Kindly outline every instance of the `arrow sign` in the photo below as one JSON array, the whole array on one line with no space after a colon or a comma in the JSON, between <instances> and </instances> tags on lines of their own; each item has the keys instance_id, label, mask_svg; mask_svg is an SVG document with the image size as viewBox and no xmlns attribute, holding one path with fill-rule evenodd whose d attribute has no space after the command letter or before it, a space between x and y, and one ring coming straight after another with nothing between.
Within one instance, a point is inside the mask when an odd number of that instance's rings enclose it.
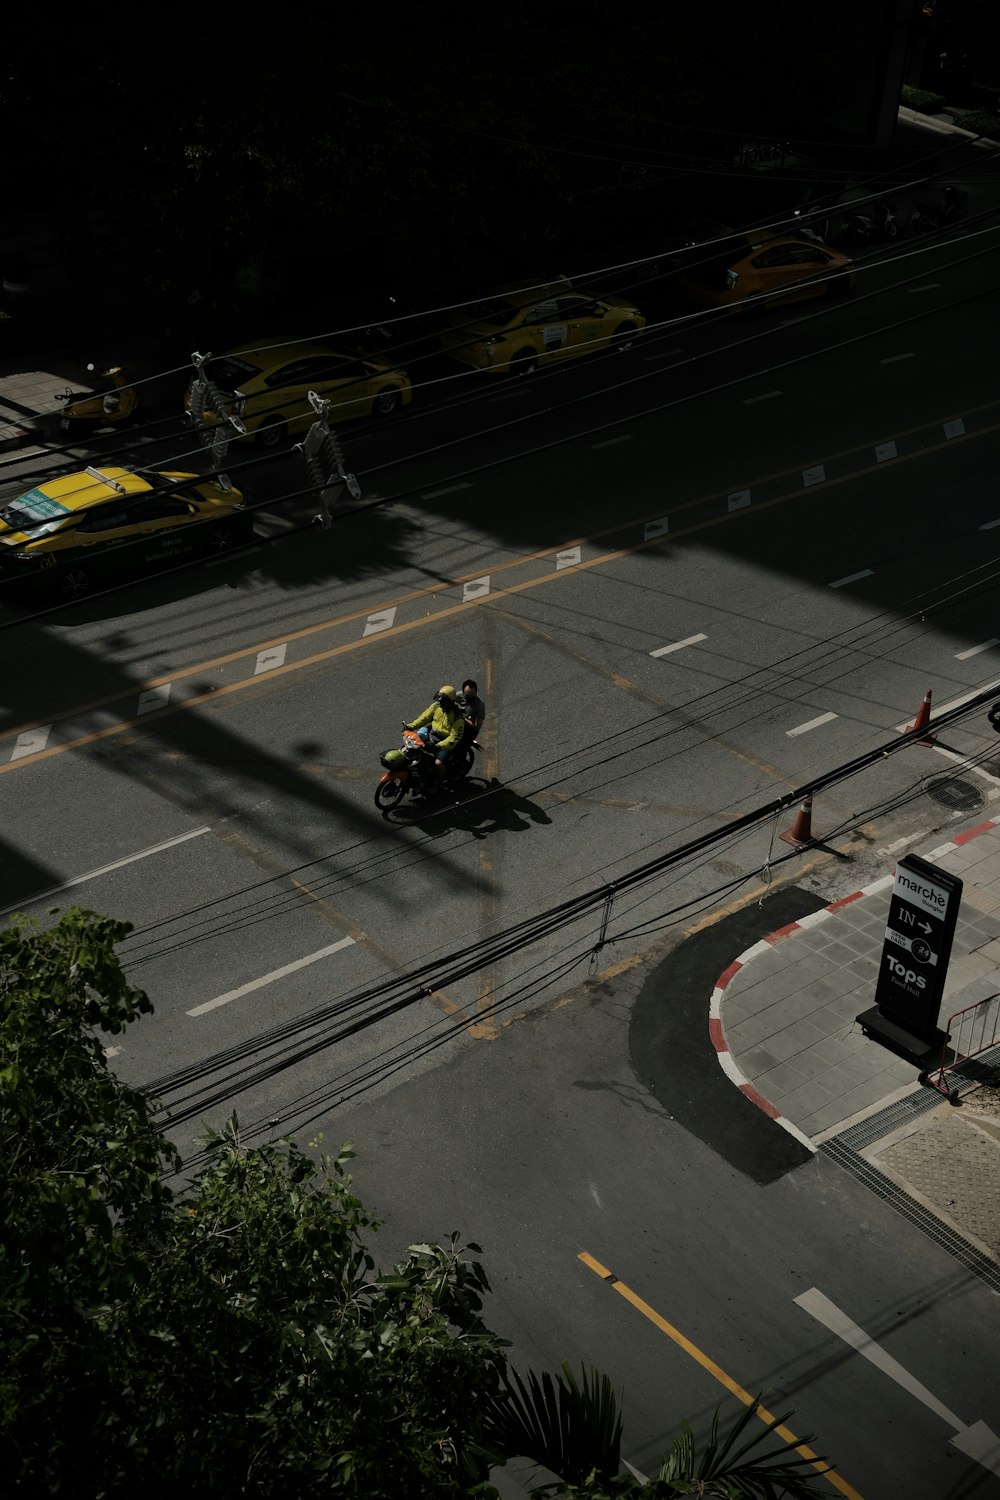
<instances>
[{"instance_id":1,"label":"arrow sign","mask_svg":"<svg viewBox=\"0 0 1000 1500\"><path fill-rule=\"evenodd\" d=\"M929 935L932 931L932 925L927 922L923 922L918 924L925 935Z\"/></svg>"},{"instance_id":2,"label":"arrow sign","mask_svg":"<svg viewBox=\"0 0 1000 1500\"><path fill-rule=\"evenodd\" d=\"M893 1380L944 1421L953 1431L952 1444L967 1456L1000 1478L1000 1439L981 1421L966 1425L897 1361L885 1351L818 1289L813 1288L792 1300L799 1306Z\"/></svg>"}]
</instances>

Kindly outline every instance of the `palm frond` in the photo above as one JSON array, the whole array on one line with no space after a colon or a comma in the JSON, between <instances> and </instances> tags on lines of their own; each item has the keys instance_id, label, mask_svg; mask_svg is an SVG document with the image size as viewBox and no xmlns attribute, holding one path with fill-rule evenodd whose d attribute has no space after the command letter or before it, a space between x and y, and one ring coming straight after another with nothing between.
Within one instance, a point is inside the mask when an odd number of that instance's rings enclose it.
<instances>
[{"instance_id":1,"label":"palm frond","mask_svg":"<svg viewBox=\"0 0 1000 1500\"><path fill-rule=\"evenodd\" d=\"M559 1375L529 1371L526 1380L510 1368L505 1377L505 1386L493 1402L485 1423L485 1440L503 1460L524 1456L550 1470L568 1484L582 1484L592 1475L609 1478L619 1473L622 1426L615 1393L608 1376L582 1367L579 1382L567 1362Z\"/></svg>"}]
</instances>

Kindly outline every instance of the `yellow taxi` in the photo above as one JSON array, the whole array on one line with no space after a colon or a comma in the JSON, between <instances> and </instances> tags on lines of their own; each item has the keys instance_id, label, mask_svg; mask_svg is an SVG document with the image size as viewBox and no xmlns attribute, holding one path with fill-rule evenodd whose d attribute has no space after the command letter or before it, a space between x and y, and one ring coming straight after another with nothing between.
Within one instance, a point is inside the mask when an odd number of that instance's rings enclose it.
<instances>
[{"instance_id":1,"label":"yellow taxi","mask_svg":"<svg viewBox=\"0 0 1000 1500\"><path fill-rule=\"evenodd\" d=\"M734 233L723 226L710 226L719 232L685 251L680 287L687 299L703 306L755 311L767 305L813 298L835 299L849 294L856 279L851 258L815 239L792 235L775 235L773 231L755 230Z\"/></svg>"},{"instance_id":2,"label":"yellow taxi","mask_svg":"<svg viewBox=\"0 0 1000 1500\"><path fill-rule=\"evenodd\" d=\"M80 597L113 574L150 572L198 554L221 555L255 535L240 492L193 473L108 468L66 474L0 504L0 586L12 583L43 583L67 600Z\"/></svg>"},{"instance_id":3,"label":"yellow taxi","mask_svg":"<svg viewBox=\"0 0 1000 1500\"><path fill-rule=\"evenodd\" d=\"M629 348L647 321L635 305L621 297L603 297L574 287L567 280L549 284L519 284L498 289L480 301L455 310L440 340L441 351L470 368L524 376L545 364L609 348L620 350Z\"/></svg>"},{"instance_id":4,"label":"yellow taxi","mask_svg":"<svg viewBox=\"0 0 1000 1500\"><path fill-rule=\"evenodd\" d=\"M316 417L307 397L310 390L331 402L328 419L333 428L346 419L391 415L412 400L411 382L406 372L382 357L336 349L321 343L272 337L245 344L206 362L205 373L223 395L226 414L236 415L262 446L277 446L292 432L305 431ZM213 411L205 411L202 424L211 427L220 420ZM191 410L191 391L189 387L185 409Z\"/></svg>"}]
</instances>

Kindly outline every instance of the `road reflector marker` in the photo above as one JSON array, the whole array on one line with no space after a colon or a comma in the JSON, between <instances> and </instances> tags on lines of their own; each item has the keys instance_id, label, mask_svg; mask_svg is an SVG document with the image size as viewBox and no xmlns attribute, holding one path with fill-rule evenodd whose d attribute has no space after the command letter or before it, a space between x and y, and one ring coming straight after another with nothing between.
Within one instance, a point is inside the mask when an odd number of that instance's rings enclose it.
<instances>
[{"instance_id":1,"label":"road reflector marker","mask_svg":"<svg viewBox=\"0 0 1000 1500\"><path fill-rule=\"evenodd\" d=\"M172 685L168 683L144 691L139 697L137 711L139 715L149 712L165 705L169 700Z\"/></svg>"},{"instance_id":2,"label":"road reflector marker","mask_svg":"<svg viewBox=\"0 0 1000 1500\"><path fill-rule=\"evenodd\" d=\"M262 650L257 655L254 670L254 676L263 673L283 665L287 649L287 642Z\"/></svg>"},{"instance_id":3,"label":"road reflector marker","mask_svg":"<svg viewBox=\"0 0 1000 1500\"><path fill-rule=\"evenodd\" d=\"M576 546L556 553L556 569L558 570L574 566L579 564L581 560L581 550L579 546Z\"/></svg>"},{"instance_id":4,"label":"road reflector marker","mask_svg":"<svg viewBox=\"0 0 1000 1500\"><path fill-rule=\"evenodd\" d=\"M384 610L376 612L368 616L363 633L365 637L384 631L392 627L396 613L396 607L392 606Z\"/></svg>"},{"instance_id":5,"label":"road reflector marker","mask_svg":"<svg viewBox=\"0 0 1000 1500\"><path fill-rule=\"evenodd\" d=\"M667 534L669 529L669 517L662 517L662 518L652 521L646 523L644 527L644 539L648 540L660 535Z\"/></svg>"},{"instance_id":6,"label":"road reflector marker","mask_svg":"<svg viewBox=\"0 0 1000 1500\"><path fill-rule=\"evenodd\" d=\"M946 438L952 438L958 436L964 435L966 430L964 421L961 417L943 423L943 430Z\"/></svg>"},{"instance_id":7,"label":"road reflector marker","mask_svg":"<svg viewBox=\"0 0 1000 1500\"><path fill-rule=\"evenodd\" d=\"M52 726L51 724L26 731L18 736L11 754L11 760L15 760L45 748Z\"/></svg>"},{"instance_id":8,"label":"road reflector marker","mask_svg":"<svg viewBox=\"0 0 1000 1500\"><path fill-rule=\"evenodd\" d=\"M876 461L881 462L898 457L897 445L894 439L887 442L875 446L875 451Z\"/></svg>"},{"instance_id":9,"label":"road reflector marker","mask_svg":"<svg viewBox=\"0 0 1000 1500\"><path fill-rule=\"evenodd\" d=\"M822 463L806 469L802 471L803 484L807 486L825 481L825 467Z\"/></svg>"},{"instance_id":10,"label":"road reflector marker","mask_svg":"<svg viewBox=\"0 0 1000 1500\"><path fill-rule=\"evenodd\" d=\"M749 506L751 502L751 492L748 488L729 495L727 498L727 507L730 512Z\"/></svg>"},{"instance_id":11,"label":"road reflector marker","mask_svg":"<svg viewBox=\"0 0 1000 1500\"><path fill-rule=\"evenodd\" d=\"M463 588L463 601L468 601L490 593L490 575L466 582Z\"/></svg>"}]
</instances>

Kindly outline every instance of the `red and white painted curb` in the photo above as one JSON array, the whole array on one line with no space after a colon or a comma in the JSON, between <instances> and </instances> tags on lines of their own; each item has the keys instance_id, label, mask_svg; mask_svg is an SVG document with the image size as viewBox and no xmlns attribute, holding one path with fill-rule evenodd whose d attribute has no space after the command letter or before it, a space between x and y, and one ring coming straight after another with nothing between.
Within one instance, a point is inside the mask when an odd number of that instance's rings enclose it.
<instances>
[{"instance_id":1,"label":"red and white painted curb","mask_svg":"<svg viewBox=\"0 0 1000 1500\"><path fill-rule=\"evenodd\" d=\"M798 921L787 924L762 938L739 955L720 975L712 992L709 1011L709 1033L723 1071L742 1093L809 1150L815 1152L817 1148L810 1138L763 1095L744 1075L728 1046L722 1019L722 1008L726 990L735 975L754 959L796 932L811 927L861 898L878 893L891 885L896 877L894 868L891 873L805 917ZM921 857L933 862L978 837L1000 826L999 817L979 823Z\"/></svg>"}]
</instances>

